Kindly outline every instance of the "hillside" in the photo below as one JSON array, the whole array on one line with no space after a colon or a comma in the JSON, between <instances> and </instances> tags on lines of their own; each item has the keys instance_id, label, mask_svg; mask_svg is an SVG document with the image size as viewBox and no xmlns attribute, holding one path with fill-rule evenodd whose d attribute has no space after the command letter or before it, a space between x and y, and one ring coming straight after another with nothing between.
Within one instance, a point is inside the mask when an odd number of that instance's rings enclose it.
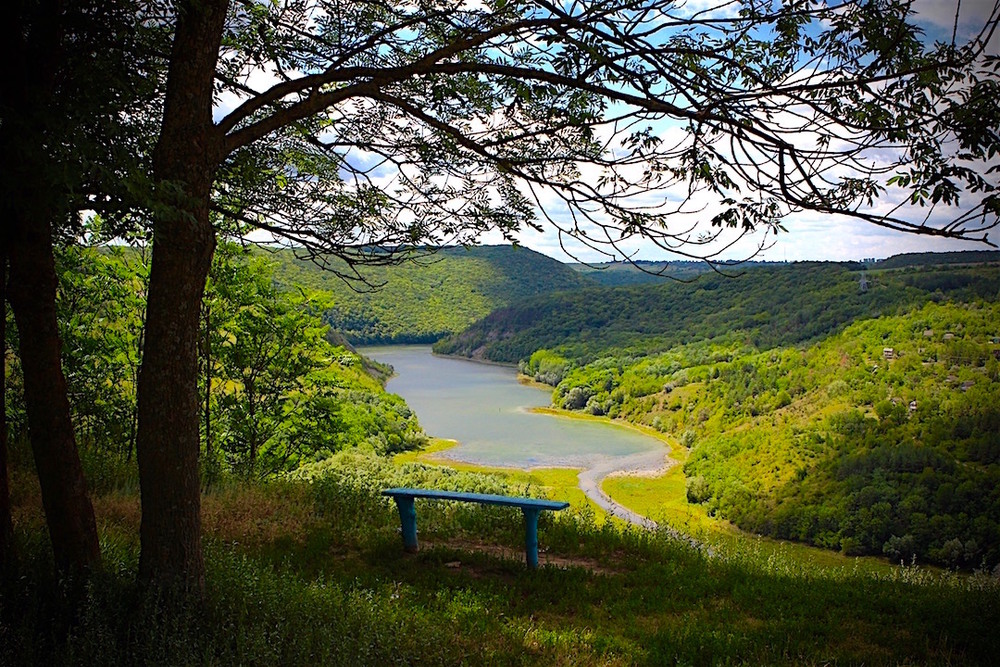
<instances>
[{"instance_id":1,"label":"hillside","mask_svg":"<svg viewBox=\"0 0 1000 667\"><path fill-rule=\"evenodd\" d=\"M725 274L734 275L755 267L778 267L785 263L779 262L751 261L728 264L724 262L714 265L701 261L684 260L678 261L659 261L635 260L631 261L584 263L575 263L569 264L572 268L599 284L607 287L655 283L660 284L672 281L688 282L706 273L720 272Z\"/></svg>"},{"instance_id":2,"label":"hillside","mask_svg":"<svg viewBox=\"0 0 1000 667\"><path fill-rule=\"evenodd\" d=\"M637 284L664 283L668 280L690 280L698 276L712 271L711 266L704 262L686 261L639 261L632 262L615 262L577 263L569 264L570 267L599 284L607 287Z\"/></svg>"},{"instance_id":3,"label":"hillside","mask_svg":"<svg viewBox=\"0 0 1000 667\"><path fill-rule=\"evenodd\" d=\"M1000 346L1000 303L931 303L903 314L863 320L806 348L784 346L762 351L741 344L695 343L639 358L611 352L589 363L577 365L551 351L537 351L523 367L537 379L557 384L552 402L562 408L626 419L673 435L691 449L685 469L688 501L705 504L710 513L730 520L746 530L835 549L850 555L868 554L959 567L992 569L1000 564Z\"/></svg>"},{"instance_id":4,"label":"hillside","mask_svg":"<svg viewBox=\"0 0 1000 667\"><path fill-rule=\"evenodd\" d=\"M627 420L671 434L691 450L685 468L688 499L752 532L836 549L850 555L866 554L971 569L1000 567L1000 370L1000 269L988 254L951 254L934 266L933 255L905 255L874 265L802 264L757 267L734 279L706 275L694 283L581 290L555 298L536 298L496 312L461 334L440 342L436 350L506 361L520 359L522 371L554 387L554 406ZM657 485L651 482L645 494L654 509Z\"/></svg>"},{"instance_id":5,"label":"hillside","mask_svg":"<svg viewBox=\"0 0 1000 667\"><path fill-rule=\"evenodd\" d=\"M390 267L365 267L360 271L373 288L356 292L332 271L321 270L312 262L296 259L292 251L275 252L277 281L286 285L299 285L329 293L332 303L323 318L353 344L404 343L427 343L461 330L496 309L518 300L559 290L578 289L594 283L564 264L526 248L506 246L485 246L468 248L446 248L419 260ZM347 267L332 261L332 268L342 270Z\"/></svg>"},{"instance_id":6,"label":"hillside","mask_svg":"<svg viewBox=\"0 0 1000 667\"><path fill-rule=\"evenodd\" d=\"M944 299L995 298L1000 289L1000 274L995 265L912 267L894 270L856 270L857 265L836 263L795 263L752 267L735 277L707 274L690 283L668 282L664 284L582 289L566 294L538 296L496 311L459 334L444 339L434 347L437 352L510 363L523 360L539 349L557 349L568 358L585 361L612 349L640 356L699 340L736 341L762 349L817 340L856 320L905 311L914 306Z\"/></svg>"}]
</instances>

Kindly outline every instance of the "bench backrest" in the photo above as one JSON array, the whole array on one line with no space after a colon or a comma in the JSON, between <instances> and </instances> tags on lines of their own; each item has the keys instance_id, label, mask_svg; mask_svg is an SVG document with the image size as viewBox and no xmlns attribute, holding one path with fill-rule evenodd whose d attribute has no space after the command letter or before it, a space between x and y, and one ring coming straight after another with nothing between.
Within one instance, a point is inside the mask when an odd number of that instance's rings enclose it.
<instances>
[{"instance_id":1,"label":"bench backrest","mask_svg":"<svg viewBox=\"0 0 1000 667\"><path fill-rule=\"evenodd\" d=\"M497 495L423 489L409 488L394 488L382 491L382 495L394 497L421 498L470 502L493 505L550 510L561 510L569 507L569 502L521 497L517 497Z\"/></svg>"}]
</instances>

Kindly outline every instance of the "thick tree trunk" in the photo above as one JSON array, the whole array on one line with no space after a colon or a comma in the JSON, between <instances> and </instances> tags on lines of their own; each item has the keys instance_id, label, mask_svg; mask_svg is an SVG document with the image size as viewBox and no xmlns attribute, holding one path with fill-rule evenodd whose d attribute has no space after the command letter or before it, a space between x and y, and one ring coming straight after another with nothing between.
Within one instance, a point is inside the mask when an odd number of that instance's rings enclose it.
<instances>
[{"instance_id":1,"label":"thick tree trunk","mask_svg":"<svg viewBox=\"0 0 1000 667\"><path fill-rule=\"evenodd\" d=\"M6 239L0 239L3 246L0 256L0 387L3 387L3 393L0 397L0 572L5 574L13 571L12 565L16 556L14 546L13 529L8 480L8 455L6 408L6 282L7 269Z\"/></svg>"},{"instance_id":2,"label":"thick tree trunk","mask_svg":"<svg viewBox=\"0 0 1000 667\"><path fill-rule=\"evenodd\" d=\"M206 458L210 461L215 457L212 450L211 423L211 401L212 379L211 320L211 309L206 306L204 314L204 347L203 356L205 368L204 373L205 392L204 409L205 449Z\"/></svg>"},{"instance_id":3,"label":"thick tree trunk","mask_svg":"<svg viewBox=\"0 0 1000 667\"><path fill-rule=\"evenodd\" d=\"M197 388L197 340L199 332L199 306L213 250L214 237L206 210L195 220L157 221L157 239L154 243L148 306L147 334L138 391L139 423L137 445L142 505L140 577L144 582L174 588L178 587L200 592L204 586L204 569L201 552L199 456L199 398ZM170 242L163 242L161 232L170 228Z\"/></svg>"},{"instance_id":4,"label":"thick tree trunk","mask_svg":"<svg viewBox=\"0 0 1000 667\"><path fill-rule=\"evenodd\" d=\"M57 279L52 251L51 227L45 220L26 221L15 213L6 221L13 226L8 247L10 268L8 294L18 328L29 433L42 493L42 499L57 568L65 572L83 572L98 564L100 557L94 512L88 495L75 440L65 379L61 365L61 343L58 331L55 303Z\"/></svg>"},{"instance_id":5,"label":"thick tree trunk","mask_svg":"<svg viewBox=\"0 0 1000 667\"><path fill-rule=\"evenodd\" d=\"M4 252L9 264L7 295L18 329L29 434L42 492L42 499L57 567L64 572L84 572L99 562L99 547L93 509L87 493L75 439L61 361L61 347L56 318L55 300L57 280L52 249L52 226L65 211L66 194L58 177L52 178L67 166L53 164L47 148L57 135L47 116L56 87L57 75L64 63L62 33L66 10L58 0L12 4L0 27L0 51L7 66L0 123L0 171L5 179L0 224L5 225Z\"/></svg>"},{"instance_id":6,"label":"thick tree trunk","mask_svg":"<svg viewBox=\"0 0 1000 667\"><path fill-rule=\"evenodd\" d=\"M200 594L204 589L204 566L201 546L199 452L198 344L200 306L216 240L209 216L211 186L221 154L221 135L212 123L213 80L228 2L219 0L202 0L181 5L169 69L163 125L154 157L154 173L160 202L154 218L154 239L147 306L146 337L138 390L139 424L137 446L142 505L139 576L142 583Z\"/></svg>"}]
</instances>

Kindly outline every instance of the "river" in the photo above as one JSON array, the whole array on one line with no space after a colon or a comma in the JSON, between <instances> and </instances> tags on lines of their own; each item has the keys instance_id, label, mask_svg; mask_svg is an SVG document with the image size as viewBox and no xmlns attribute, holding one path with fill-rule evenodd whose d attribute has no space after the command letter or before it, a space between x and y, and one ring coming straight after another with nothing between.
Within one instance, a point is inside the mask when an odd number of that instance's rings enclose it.
<instances>
[{"instance_id":1,"label":"river","mask_svg":"<svg viewBox=\"0 0 1000 667\"><path fill-rule=\"evenodd\" d=\"M514 368L433 355L429 346L388 346L363 348L359 352L394 367L395 375L387 384L388 390L401 396L414 411L428 436L457 440L459 445L441 453L443 457L479 465L528 469L542 467L580 468L580 486L595 502L616 515L639 524L651 525L649 521L616 504L600 490L600 481L610 473L621 470L636 471L661 469L665 463L666 449L661 441L632 429L603 422L576 419L532 412L531 408L549 406L551 391L519 383Z\"/></svg>"}]
</instances>

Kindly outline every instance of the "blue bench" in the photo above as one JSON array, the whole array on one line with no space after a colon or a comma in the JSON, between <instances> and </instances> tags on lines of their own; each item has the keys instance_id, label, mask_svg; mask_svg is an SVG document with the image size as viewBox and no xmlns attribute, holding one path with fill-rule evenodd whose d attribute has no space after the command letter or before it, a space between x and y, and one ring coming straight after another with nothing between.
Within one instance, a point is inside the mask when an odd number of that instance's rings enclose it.
<instances>
[{"instance_id":1,"label":"blue bench","mask_svg":"<svg viewBox=\"0 0 1000 667\"><path fill-rule=\"evenodd\" d=\"M538 549L537 524L539 513L543 510L559 511L569 506L568 502L544 500L520 497L409 488L394 488L382 491L382 495L394 498L400 517L404 547L407 552L415 553L418 549L416 526L416 513L414 503L415 498L469 502L491 505L517 507L521 508L524 516L526 561L529 568L538 568Z\"/></svg>"}]
</instances>

